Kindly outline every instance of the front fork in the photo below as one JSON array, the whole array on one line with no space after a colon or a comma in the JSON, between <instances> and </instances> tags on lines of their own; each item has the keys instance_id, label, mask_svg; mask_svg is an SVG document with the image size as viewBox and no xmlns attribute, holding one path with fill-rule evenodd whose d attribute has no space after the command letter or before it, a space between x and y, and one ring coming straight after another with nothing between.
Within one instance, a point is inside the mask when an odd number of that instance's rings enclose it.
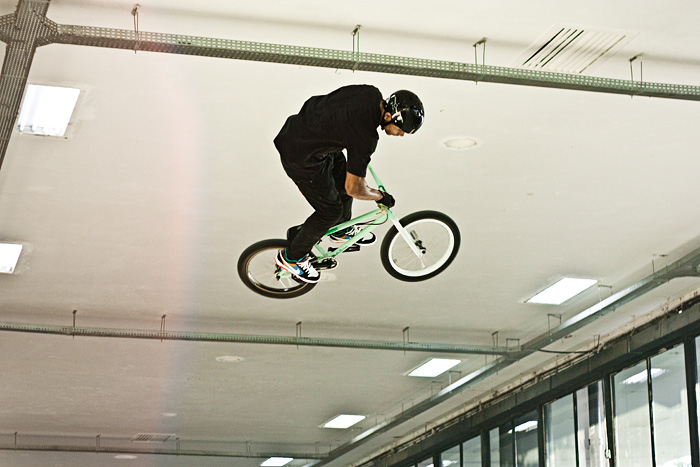
<instances>
[{"instance_id":1,"label":"front fork","mask_svg":"<svg viewBox=\"0 0 700 467\"><path fill-rule=\"evenodd\" d=\"M398 232L401 236L406 242L411 250L416 256L418 258L422 258L426 252L425 248L417 237L414 232L410 232L403 227L400 222L396 215L389 209L387 209L387 213L389 218L396 228Z\"/></svg>"}]
</instances>

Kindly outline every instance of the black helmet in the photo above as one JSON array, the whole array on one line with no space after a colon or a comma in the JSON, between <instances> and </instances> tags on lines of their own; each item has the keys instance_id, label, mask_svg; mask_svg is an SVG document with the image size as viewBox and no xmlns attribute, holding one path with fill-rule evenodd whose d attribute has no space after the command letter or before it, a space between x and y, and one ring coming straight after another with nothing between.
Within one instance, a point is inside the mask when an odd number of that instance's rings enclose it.
<instances>
[{"instance_id":1,"label":"black helmet","mask_svg":"<svg viewBox=\"0 0 700 467\"><path fill-rule=\"evenodd\" d=\"M388 122L382 122L382 127L392 123L397 126L406 133L412 134L420 128L423 123L424 117L424 107L417 95L410 91L404 90L399 90L392 94L384 103L384 108L386 112L390 112L392 120Z\"/></svg>"}]
</instances>

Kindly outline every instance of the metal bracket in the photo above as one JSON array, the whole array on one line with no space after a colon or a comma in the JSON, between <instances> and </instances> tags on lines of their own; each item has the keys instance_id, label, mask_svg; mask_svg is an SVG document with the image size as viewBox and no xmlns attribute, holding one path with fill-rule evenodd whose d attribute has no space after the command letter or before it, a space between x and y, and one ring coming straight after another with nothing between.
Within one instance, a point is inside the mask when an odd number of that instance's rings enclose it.
<instances>
[{"instance_id":1,"label":"metal bracket","mask_svg":"<svg viewBox=\"0 0 700 467\"><path fill-rule=\"evenodd\" d=\"M359 33L362 26L359 24L355 26L352 32L353 42L353 57L355 58L355 62L352 69L353 73L357 67L359 62L360 44L360 35Z\"/></svg>"},{"instance_id":2,"label":"metal bracket","mask_svg":"<svg viewBox=\"0 0 700 467\"><path fill-rule=\"evenodd\" d=\"M140 39L139 28L139 12L140 4L136 3L130 12L133 17L134 29L137 39L135 43L134 49L134 53L136 53L140 47L140 43L141 43Z\"/></svg>"},{"instance_id":3,"label":"metal bracket","mask_svg":"<svg viewBox=\"0 0 700 467\"><path fill-rule=\"evenodd\" d=\"M478 60L477 49L480 44L482 47L482 66L485 66L485 48L487 40L485 37L473 44L474 49L475 63L478 67Z\"/></svg>"},{"instance_id":4,"label":"metal bracket","mask_svg":"<svg viewBox=\"0 0 700 467\"><path fill-rule=\"evenodd\" d=\"M473 44L474 50L475 63L477 70L479 67L477 50L479 45L483 46L482 47L482 66L485 66L485 49L487 40L485 37ZM479 79L477 79L479 78L475 79L475 85L478 85Z\"/></svg>"},{"instance_id":5,"label":"metal bracket","mask_svg":"<svg viewBox=\"0 0 700 467\"><path fill-rule=\"evenodd\" d=\"M643 59L642 61L643 54L639 54L629 59L630 67L630 72L631 76L630 80L634 82L633 63L633 62L639 59L639 67L640 75L639 82L643 82Z\"/></svg>"},{"instance_id":6,"label":"metal bracket","mask_svg":"<svg viewBox=\"0 0 700 467\"><path fill-rule=\"evenodd\" d=\"M562 315L560 314L553 314L551 313L547 315L548 321L548 330L551 334L551 318L557 318L559 321L559 325L561 325L562 321Z\"/></svg>"}]
</instances>

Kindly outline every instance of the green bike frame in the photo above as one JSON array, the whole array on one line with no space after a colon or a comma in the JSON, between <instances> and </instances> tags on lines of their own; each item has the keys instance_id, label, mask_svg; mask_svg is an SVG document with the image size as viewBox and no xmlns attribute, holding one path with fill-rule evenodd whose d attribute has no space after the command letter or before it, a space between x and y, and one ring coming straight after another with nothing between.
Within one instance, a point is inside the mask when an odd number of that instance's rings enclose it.
<instances>
[{"instance_id":1,"label":"green bike frame","mask_svg":"<svg viewBox=\"0 0 700 467\"><path fill-rule=\"evenodd\" d=\"M345 251L373 230L378 226L389 220L394 224L399 233L409 246L415 255L420 259L423 255L422 251L415 245L414 240L409 232L401 225L399 220L390 208L386 206L379 205L377 209L335 226L328 230L324 236L325 237L334 233L348 228L354 225L365 225L360 231L337 248L330 251L325 249L318 242L315 246L318 253L318 259L330 258L334 258ZM370 164L368 168L380 191L387 191Z\"/></svg>"}]
</instances>

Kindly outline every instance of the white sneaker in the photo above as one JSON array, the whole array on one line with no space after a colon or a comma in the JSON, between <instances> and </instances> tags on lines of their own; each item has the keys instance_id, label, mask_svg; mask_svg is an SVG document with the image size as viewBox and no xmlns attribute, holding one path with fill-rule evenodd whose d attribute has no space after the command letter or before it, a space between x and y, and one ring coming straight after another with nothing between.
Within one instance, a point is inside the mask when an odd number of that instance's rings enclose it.
<instances>
[{"instance_id":1,"label":"white sneaker","mask_svg":"<svg viewBox=\"0 0 700 467\"><path fill-rule=\"evenodd\" d=\"M297 278L305 282L311 283L315 283L319 281L320 275L310 263L310 256L308 254L298 261L292 261L287 258L285 249L280 250L275 258L275 263L281 268L295 276Z\"/></svg>"}]
</instances>

